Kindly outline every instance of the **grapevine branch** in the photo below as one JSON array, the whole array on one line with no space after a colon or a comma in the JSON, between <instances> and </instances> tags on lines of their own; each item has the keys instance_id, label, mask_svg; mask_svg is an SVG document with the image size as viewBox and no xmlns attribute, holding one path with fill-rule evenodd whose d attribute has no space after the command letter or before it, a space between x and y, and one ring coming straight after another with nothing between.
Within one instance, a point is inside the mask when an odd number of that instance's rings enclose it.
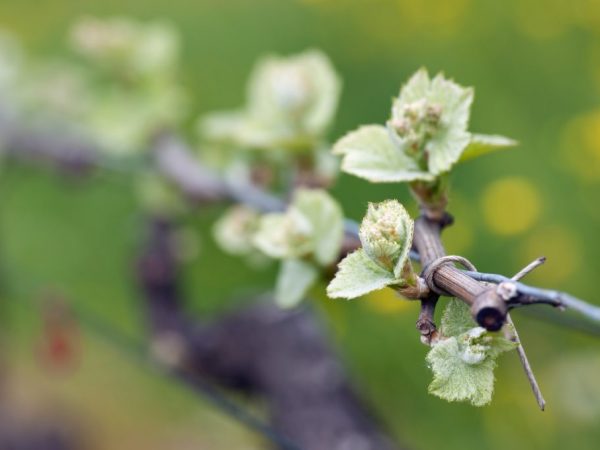
<instances>
[{"instance_id":1,"label":"grapevine branch","mask_svg":"<svg viewBox=\"0 0 600 450\"><path fill-rule=\"evenodd\" d=\"M330 349L326 335L309 310L283 311L271 303L261 303L229 315L213 324L190 320L182 309L183 304L178 281L179 264L171 246L174 224L164 219L154 218L149 221L149 236L138 261L138 279L148 313L153 337L152 349L157 359L190 383L200 383L203 378L210 378L227 387L262 396L266 401L278 445L284 449L324 449L343 448L358 441L365 450L390 450L394 448L383 434L357 395L334 352Z\"/></svg>"},{"instance_id":2,"label":"grapevine branch","mask_svg":"<svg viewBox=\"0 0 600 450\"><path fill-rule=\"evenodd\" d=\"M486 309L495 304L499 313L505 309L503 303L510 308L540 303L573 310L594 321L600 322L600 307L583 301L563 292L530 286L501 275L461 270L450 265L443 265L435 270L432 279L435 286L471 305L475 314L481 313L482 321L489 320L491 328L501 326L502 320L493 321L496 310ZM164 177L193 199L200 200L228 200L244 204L263 212L280 211L285 208L285 202L252 185L236 180L226 180L201 164L193 155L183 141L173 136L164 136L157 140L153 150L157 160L157 167ZM445 223L422 217L415 222L414 252L410 256L419 261L423 267L446 254L439 236ZM341 257L359 247L358 226L353 220L345 219L346 240ZM505 302L487 283L513 283L517 293ZM506 315L499 314L499 320Z\"/></svg>"},{"instance_id":3,"label":"grapevine branch","mask_svg":"<svg viewBox=\"0 0 600 450\"><path fill-rule=\"evenodd\" d=\"M530 286L499 274L484 273L459 269L449 264L444 264L437 268L431 278L437 288L464 301L471 306L475 317L480 313L482 326L486 321L489 328L499 328L504 321L506 305L509 309L536 304L546 304L563 309L570 309L595 322L600 322L600 307L586 302L564 292ZM285 209L286 202L245 181L227 179L202 164L194 155L183 139L168 133L163 133L154 140L152 151L156 168L161 175L175 186L192 201L201 202L231 201L244 204L262 212L280 211ZM52 163L60 168L86 170L96 167L104 168L116 165L87 142L79 142L76 146L72 139L45 132L3 125L0 119L0 129L5 137L7 154L18 159L29 159L38 158ZM452 222L446 217L439 221L420 216L415 223L414 251L410 255L424 267L437 259L446 255L439 236L443 227ZM345 240L341 257L359 247L358 226L353 220L345 219ZM488 283L514 288L514 295L504 301Z\"/></svg>"},{"instance_id":4,"label":"grapevine branch","mask_svg":"<svg viewBox=\"0 0 600 450\"><path fill-rule=\"evenodd\" d=\"M600 307L588 303L562 292L529 286L517 281L541 262L533 263L511 279L502 275L481 273L474 270L462 270L456 267L447 259L441 239L441 230L453 221L449 215L432 215L425 212L415 223L412 257L419 260L423 268L421 282L427 288L418 290L421 303L421 310L416 324L423 342L429 344L438 336L434 320L435 308L440 295L452 296L460 299L470 306L473 317L482 326L491 331L500 330L505 322L513 323L507 311L512 308L539 303L575 310L591 320L600 322ZM247 205L262 212L282 211L286 208L285 202L255 186L242 181L225 178L204 166L194 156L183 140L171 134L164 133L155 139L152 150L155 166L158 172L174 185L191 201L198 203L228 200ZM32 159L32 155L53 162L62 168L79 171L86 170L95 166L112 166L102 163L103 158L92 148L81 149L71 141L58 143L47 135L43 138L20 131L15 133L9 133L8 148L13 150L11 155ZM345 239L341 257L360 246L357 223L345 219ZM539 405L543 411L545 403L523 348L519 342L518 353ZM518 334L512 337L518 342ZM458 261L467 261L460 257Z\"/></svg>"}]
</instances>

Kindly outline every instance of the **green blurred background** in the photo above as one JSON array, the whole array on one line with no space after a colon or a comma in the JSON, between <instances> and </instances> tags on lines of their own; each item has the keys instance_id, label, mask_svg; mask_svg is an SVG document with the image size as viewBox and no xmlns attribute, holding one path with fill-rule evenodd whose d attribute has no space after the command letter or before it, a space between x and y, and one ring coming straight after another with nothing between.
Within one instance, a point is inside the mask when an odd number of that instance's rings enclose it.
<instances>
[{"instance_id":1,"label":"green blurred background","mask_svg":"<svg viewBox=\"0 0 600 450\"><path fill-rule=\"evenodd\" d=\"M501 2L466 0L305 0L127 0L1 0L0 26L18 35L33 54L47 56L63 54L69 25L83 15L127 15L142 19L165 19L180 29L184 45L183 80L191 95L195 114L242 104L246 79L256 58L266 52L292 53L316 46L329 54L345 83L332 140L361 123L383 122L401 83L421 65L433 72L441 70L462 84L476 87L471 130L503 134L520 140L520 147L460 166L453 175L450 210L458 220L445 239L449 253L466 255L482 271L512 274L538 255L550 258L528 281L546 287L562 289L598 304L597 277L600 265L600 1L518 0ZM12 400L25 417L41 412L68 416L82 426L92 449L243 449L264 448L265 443L199 399L122 356L116 349L83 328L82 359L79 369L62 375L41 370L35 354L41 337L39 312L30 302L50 287L134 336L143 336L144 328L132 275L134 254L142 237L141 220L130 179L120 174L101 174L88 181L75 182L33 169L8 166L0 179L0 213L3 327L2 347L8 356L7 370ZM414 327L418 307L383 294L355 302L318 301L343 357L374 410L399 441L414 449L597 448L600 437L600 358L598 338L519 311L513 315L549 405L546 412L539 412L515 353L503 357L497 375L496 395L491 406L480 408L447 403L427 394L430 374L423 361L426 348L419 343ZM187 226L197 236L198 256L185 268L186 289L194 315L211 315L243 305L247 293L271 287L275 269L255 273L238 260L220 253L210 238L210 224L222 210L214 207L190 217ZM334 189L348 216L360 220L368 202L394 197L410 203L405 187L374 185L343 175Z\"/></svg>"}]
</instances>

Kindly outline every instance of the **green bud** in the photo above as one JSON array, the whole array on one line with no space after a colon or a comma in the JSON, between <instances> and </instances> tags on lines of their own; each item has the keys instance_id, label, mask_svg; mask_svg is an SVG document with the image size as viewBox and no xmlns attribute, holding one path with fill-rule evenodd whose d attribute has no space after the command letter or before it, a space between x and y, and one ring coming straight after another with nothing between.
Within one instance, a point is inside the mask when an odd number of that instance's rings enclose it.
<instances>
[{"instance_id":1,"label":"green bud","mask_svg":"<svg viewBox=\"0 0 600 450\"><path fill-rule=\"evenodd\" d=\"M389 200L378 204L370 203L365 217L360 227L359 236L364 250L369 257L381 267L389 271L393 271L396 276L400 275L404 265L408 259L408 254L412 245L413 228L414 223L402 205L397 200Z\"/></svg>"}]
</instances>

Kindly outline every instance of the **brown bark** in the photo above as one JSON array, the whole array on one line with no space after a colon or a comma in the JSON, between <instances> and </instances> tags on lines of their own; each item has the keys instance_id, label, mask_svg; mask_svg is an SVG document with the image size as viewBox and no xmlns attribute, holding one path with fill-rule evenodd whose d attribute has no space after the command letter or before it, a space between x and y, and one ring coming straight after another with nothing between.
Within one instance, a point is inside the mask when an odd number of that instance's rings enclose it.
<instances>
[{"instance_id":1,"label":"brown bark","mask_svg":"<svg viewBox=\"0 0 600 450\"><path fill-rule=\"evenodd\" d=\"M303 450L383 450L395 448L356 392L342 364L329 344L329 339L321 325L310 310L283 311L269 303L260 303L241 311L230 314L215 323L207 324L184 316L181 296L177 286L178 263L169 245L172 226L168 221L155 220L151 222L147 244L138 262L138 277L154 338L178 336L179 344L169 347L176 354L183 348L181 359L166 357L189 378L209 379L219 385L240 390L260 397L266 403L273 428Z\"/></svg>"}]
</instances>

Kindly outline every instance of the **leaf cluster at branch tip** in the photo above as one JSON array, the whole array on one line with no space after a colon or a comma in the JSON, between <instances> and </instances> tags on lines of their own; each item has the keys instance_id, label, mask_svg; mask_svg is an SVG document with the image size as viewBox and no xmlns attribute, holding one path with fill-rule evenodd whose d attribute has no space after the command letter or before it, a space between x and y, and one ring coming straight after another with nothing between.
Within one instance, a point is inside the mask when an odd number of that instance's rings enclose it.
<instances>
[{"instance_id":1,"label":"leaf cluster at branch tip","mask_svg":"<svg viewBox=\"0 0 600 450\"><path fill-rule=\"evenodd\" d=\"M475 157L494 150L515 145L515 141L504 137L473 134L467 131L473 95L473 88L464 88L440 74L431 79L425 69L419 69L401 89L399 96L393 102L390 118L385 125L370 125L362 126L346 135L336 142L332 152L343 156L342 170L348 173L373 182L409 182L420 181L431 182L450 170L457 162Z\"/></svg>"}]
</instances>

